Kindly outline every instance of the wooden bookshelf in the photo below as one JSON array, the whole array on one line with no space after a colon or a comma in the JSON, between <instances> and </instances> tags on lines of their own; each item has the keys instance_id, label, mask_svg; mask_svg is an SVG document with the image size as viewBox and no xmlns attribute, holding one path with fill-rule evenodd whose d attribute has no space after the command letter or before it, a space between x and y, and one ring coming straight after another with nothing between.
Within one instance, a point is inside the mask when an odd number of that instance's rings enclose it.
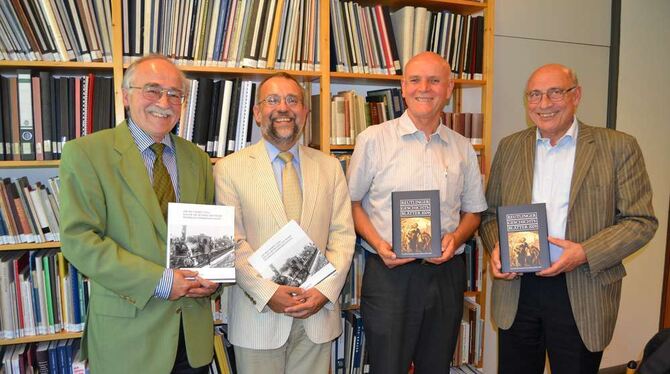
<instances>
[{"instance_id":1,"label":"wooden bookshelf","mask_svg":"<svg viewBox=\"0 0 670 374\"><path fill-rule=\"evenodd\" d=\"M77 338L82 338L82 332L66 332L64 331L59 333L51 334L30 336L10 339L0 339L0 346L5 345L9 345L39 342L57 340Z\"/></svg>"},{"instance_id":2,"label":"wooden bookshelf","mask_svg":"<svg viewBox=\"0 0 670 374\"><path fill-rule=\"evenodd\" d=\"M97 62L80 62L70 61L66 62L62 61L24 61L0 60L0 68L35 69L66 69L70 70L74 69L89 70L111 70L113 66L113 63Z\"/></svg>"},{"instance_id":3,"label":"wooden bookshelf","mask_svg":"<svg viewBox=\"0 0 670 374\"><path fill-rule=\"evenodd\" d=\"M60 248L60 242L45 242L43 243L30 243L12 244L0 245L0 251L17 251L32 250L47 249L56 248Z\"/></svg>"},{"instance_id":4,"label":"wooden bookshelf","mask_svg":"<svg viewBox=\"0 0 670 374\"><path fill-rule=\"evenodd\" d=\"M58 167L59 163L59 160L49 160L45 161L0 161L0 168L7 169L11 168L16 169L45 168Z\"/></svg>"},{"instance_id":5,"label":"wooden bookshelf","mask_svg":"<svg viewBox=\"0 0 670 374\"><path fill-rule=\"evenodd\" d=\"M431 10L445 10L462 14L480 14L484 16L483 79L479 80L455 79L455 88L453 100L454 111L459 111L463 100L460 90L470 88L481 88L481 111L484 117L483 144L473 147L482 154L485 166L484 174L488 175L490 166L487 160L491 160L491 140L493 88L494 15L495 0L486 0L482 2L474 0L356 0L358 4L364 5L383 4L395 10L407 5L425 7ZM321 95L319 104L321 137L318 142L322 152L354 150L352 145L330 145L330 98L332 84L359 85L400 85L401 75L390 75L329 72L331 56L330 51L330 0L319 0L320 12L318 16L320 71L286 71L301 80L318 83ZM122 96L121 85L124 71L128 65L123 56L123 16L121 0L111 0L111 24L112 62L11 61L0 61L0 71L26 69L64 71L109 72L113 79L115 102L114 111L117 121L125 117ZM214 66L178 65L188 75L207 75L233 77L240 76L249 79L259 80L276 72L274 68L276 48L280 35L277 21L271 35L267 69L218 67ZM60 161L0 161L0 169L25 169L28 174L31 169L58 167ZM52 335L6 340L0 339L0 345L79 337L79 333L62 333ZM52 243L8 245L0 246L0 251L25 250L45 248L57 248L61 243ZM482 289L478 292L469 292L464 295L474 297L481 306L481 315L485 316L486 284L484 275L482 282ZM283 0L278 0L275 12L275 19L280 19ZM486 275L486 258L481 265Z\"/></svg>"}]
</instances>

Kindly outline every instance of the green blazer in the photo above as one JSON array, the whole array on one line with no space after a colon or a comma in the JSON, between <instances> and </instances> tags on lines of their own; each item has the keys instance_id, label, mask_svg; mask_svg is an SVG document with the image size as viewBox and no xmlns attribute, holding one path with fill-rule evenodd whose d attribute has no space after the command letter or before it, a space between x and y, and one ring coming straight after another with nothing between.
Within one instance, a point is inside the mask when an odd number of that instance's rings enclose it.
<instances>
[{"instance_id":1,"label":"green blazer","mask_svg":"<svg viewBox=\"0 0 670 374\"><path fill-rule=\"evenodd\" d=\"M93 373L168 373L173 365L177 349L180 321L183 320L186 345L190 366L197 367L210 363L213 355L213 331L210 298L182 298L176 301L168 301L152 297L165 268L167 228L143 162L125 120L115 128L103 131L66 143L60 165L61 191L61 236L62 252L68 260L91 280L91 294L87 320L82 343L83 351ZM171 136L176 150L181 202L209 204L213 203L213 181L210 161L207 155L190 142L176 136Z\"/></svg>"},{"instance_id":2,"label":"green blazer","mask_svg":"<svg viewBox=\"0 0 670 374\"><path fill-rule=\"evenodd\" d=\"M634 138L623 133L603 128L587 126L580 122L570 191L566 233L566 240L581 243L586 252L588 262L565 274L571 306L582 340L590 351L601 351L608 345L612 337L618 311L622 278L626 275L622 260L646 244L653 236L658 224L651 205L652 192L641 151ZM498 240L496 208L501 205L527 204L531 202L536 138L536 126L505 137L499 145L492 166L486 194L489 209L484 213L480 231L485 246L489 253ZM499 328L508 329L514 321L519 297L520 280L508 281L495 279L492 288L492 315Z\"/></svg>"}]
</instances>

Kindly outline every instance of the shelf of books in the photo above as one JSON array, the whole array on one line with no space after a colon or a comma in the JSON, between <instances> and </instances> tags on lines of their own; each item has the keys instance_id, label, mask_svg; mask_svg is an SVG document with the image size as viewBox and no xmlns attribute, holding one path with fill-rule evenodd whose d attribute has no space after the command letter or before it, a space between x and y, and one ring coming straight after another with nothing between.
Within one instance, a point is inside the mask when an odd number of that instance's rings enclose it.
<instances>
[{"instance_id":1,"label":"shelf of books","mask_svg":"<svg viewBox=\"0 0 670 374\"><path fill-rule=\"evenodd\" d=\"M65 142L113 126L125 117L121 86L124 69L141 56L152 52L170 57L186 74L189 94L175 132L194 142L215 160L248 146L260 137L251 113L259 80L281 70L296 76L304 87L304 102L311 111L302 141L325 152L336 152L345 165L358 133L366 127L397 117L405 110L400 88L402 66L412 55L425 50L435 51L449 60L456 89L443 117L443 123L470 139L480 157L483 176L487 174L490 157L494 0L355 0L233 0L192 2L184 0L82 0L14 1L0 7L0 168L31 174L42 168L56 168ZM54 223L40 218L38 195L58 193L46 180L23 191L24 201L17 185L18 200L3 200L1 258L14 253L50 253L58 244L46 242ZM9 204L24 203L24 214L37 218L32 225L15 216ZM465 295L478 303L484 300L485 284ZM24 240L29 230L36 236L32 242ZM44 209L55 204L42 199ZM2 185L17 183L4 177ZM27 200L35 195L34 206Z\"/></svg>"}]
</instances>

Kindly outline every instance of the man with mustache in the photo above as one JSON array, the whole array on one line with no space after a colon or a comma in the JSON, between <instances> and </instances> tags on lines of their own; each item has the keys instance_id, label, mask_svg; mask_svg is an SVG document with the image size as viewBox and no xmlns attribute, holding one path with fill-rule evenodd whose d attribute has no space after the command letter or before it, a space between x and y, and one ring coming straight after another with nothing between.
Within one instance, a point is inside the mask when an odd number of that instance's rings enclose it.
<instances>
[{"instance_id":1,"label":"man with mustache","mask_svg":"<svg viewBox=\"0 0 670 374\"><path fill-rule=\"evenodd\" d=\"M455 347L463 311L463 295L465 288L464 242L472 236L480 222L479 213L486 209L477 157L469 141L443 125L440 116L453 91L450 66L440 55L425 51L411 58L405 66L401 88L408 109L401 117L368 128L358 136L348 172L355 228L363 240L362 246L368 251L362 285L361 308L372 374L406 374L413 361L415 374L449 373L449 366ZM392 246L392 215L391 192L414 190L440 190L441 238L431 238L441 242L442 256L424 261L396 258Z\"/></svg>"},{"instance_id":2,"label":"man with mustache","mask_svg":"<svg viewBox=\"0 0 670 374\"><path fill-rule=\"evenodd\" d=\"M210 159L192 143L169 133L178 120L186 92L186 81L179 69L163 56L149 55L131 64L125 73L122 86L124 103L128 118L112 128L66 143L60 166L61 188L61 237L63 255L91 280L90 303L82 346L93 373L207 373L213 354L213 323L209 296L217 289L217 284L200 278L195 272L176 269L166 269L167 202L176 202L209 204L213 202L214 189Z\"/></svg>"},{"instance_id":3,"label":"man with mustache","mask_svg":"<svg viewBox=\"0 0 670 374\"><path fill-rule=\"evenodd\" d=\"M338 160L319 151L297 144L309 113L304 104L303 89L293 77L285 73L277 73L260 82L253 116L261 129L262 140L217 162L214 171L217 204L235 207L235 238L239 245L236 251L236 284L231 287L229 302L229 338L234 347L238 373L289 374L329 373L331 341L341 333L340 312L338 298L350 265L355 241L349 196L344 175ZM248 262L248 257L291 219L295 220L336 269L335 273L311 289L280 285L261 277Z\"/></svg>"},{"instance_id":4,"label":"man with mustache","mask_svg":"<svg viewBox=\"0 0 670 374\"><path fill-rule=\"evenodd\" d=\"M485 247L490 253L490 269L494 278L492 290L492 316L498 326L498 373L543 373L547 355L552 374L597 373L604 349L611 340L616 322L623 278L626 274L622 260L645 245L653 236L658 224L651 204L652 192L641 151L635 139L629 135L609 129L585 125L575 116L582 92L575 73L564 65L548 64L534 70L527 82L525 96L527 117L536 125L502 139L492 164L486 196L490 207L483 215L480 231ZM546 203L552 266L537 273L518 274L501 272L496 207L515 204Z\"/></svg>"}]
</instances>

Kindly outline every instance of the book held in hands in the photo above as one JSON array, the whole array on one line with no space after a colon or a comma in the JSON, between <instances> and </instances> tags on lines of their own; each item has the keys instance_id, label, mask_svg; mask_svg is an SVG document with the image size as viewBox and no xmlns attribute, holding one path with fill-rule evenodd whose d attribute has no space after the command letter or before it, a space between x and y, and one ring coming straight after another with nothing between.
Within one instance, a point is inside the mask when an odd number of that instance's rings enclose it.
<instances>
[{"instance_id":1,"label":"book held in hands","mask_svg":"<svg viewBox=\"0 0 670 374\"><path fill-rule=\"evenodd\" d=\"M260 273L263 278L271 280L280 285L286 285L308 289L316 285L335 271L333 266L303 230L295 221L291 220L271 237L252 254L248 260L254 269Z\"/></svg>"},{"instance_id":2,"label":"book held in hands","mask_svg":"<svg viewBox=\"0 0 670 374\"><path fill-rule=\"evenodd\" d=\"M432 258L441 256L441 232L440 199L438 190L424 190L422 191L406 191L392 192L393 249L396 254L397 258Z\"/></svg>"},{"instance_id":3,"label":"book held in hands","mask_svg":"<svg viewBox=\"0 0 670 374\"><path fill-rule=\"evenodd\" d=\"M497 207L497 217L499 232L499 243L502 272L506 273L513 272L537 272L550 266L549 243L547 237L547 220L546 207L544 203L534 204Z\"/></svg>"},{"instance_id":4,"label":"book held in hands","mask_svg":"<svg viewBox=\"0 0 670 374\"><path fill-rule=\"evenodd\" d=\"M219 283L235 283L235 271L234 208L229 206L177 203L168 203L168 220L167 267L197 271L200 277Z\"/></svg>"}]
</instances>

